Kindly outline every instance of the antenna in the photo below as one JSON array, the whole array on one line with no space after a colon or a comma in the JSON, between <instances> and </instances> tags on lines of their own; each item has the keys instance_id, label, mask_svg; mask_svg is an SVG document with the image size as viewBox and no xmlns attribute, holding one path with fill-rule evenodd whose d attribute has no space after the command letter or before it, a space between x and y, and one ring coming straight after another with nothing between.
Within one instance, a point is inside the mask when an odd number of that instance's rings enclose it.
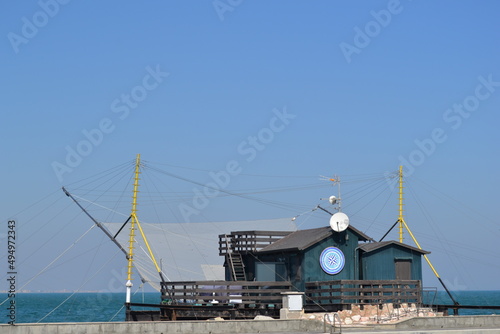
<instances>
[{"instance_id":1,"label":"antenna","mask_svg":"<svg viewBox=\"0 0 500 334\"><path fill-rule=\"evenodd\" d=\"M335 174L334 178L333 178L329 180L333 182L333 186L334 185L336 184L338 187L338 197L336 202L338 203L338 208L336 209L340 212L342 211L341 208L341 194L340 179L341 178L336 175Z\"/></svg>"},{"instance_id":2,"label":"antenna","mask_svg":"<svg viewBox=\"0 0 500 334\"><path fill-rule=\"evenodd\" d=\"M327 200L329 201L331 205L336 205L338 206L333 208L340 212L341 212L341 198L340 183L340 179L341 178L336 175L332 178L324 176L321 176L321 180L325 180L333 182L333 185L337 185L338 187L338 196L333 195L328 198L321 198L321 200Z\"/></svg>"},{"instance_id":3,"label":"antenna","mask_svg":"<svg viewBox=\"0 0 500 334\"><path fill-rule=\"evenodd\" d=\"M342 212L341 207L341 199L340 178L336 175L332 178L323 177L323 179L333 182L333 185L338 185L338 197L331 195L328 199L331 205L336 205L338 206L333 208L339 211L331 216L329 224L333 231L337 232L341 232L347 229L349 225L349 218L346 214ZM329 213L328 211L318 206L321 209Z\"/></svg>"}]
</instances>

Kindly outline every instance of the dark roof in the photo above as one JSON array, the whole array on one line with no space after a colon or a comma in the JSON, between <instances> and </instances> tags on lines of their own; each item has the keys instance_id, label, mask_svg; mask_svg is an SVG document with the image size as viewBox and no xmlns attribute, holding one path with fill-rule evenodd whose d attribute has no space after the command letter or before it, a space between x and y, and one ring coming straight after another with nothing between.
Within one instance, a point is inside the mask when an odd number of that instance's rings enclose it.
<instances>
[{"instance_id":1,"label":"dark roof","mask_svg":"<svg viewBox=\"0 0 500 334\"><path fill-rule=\"evenodd\" d=\"M329 226L328 227L324 227L312 229L296 231L269 245L258 251L260 252L272 252L277 251L300 250L304 250L335 233ZM357 235L360 241L368 241L373 239L349 225L348 230Z\"/></svg>"},{"instance_id":2,"label":"dark roof","mask_svg":"<svg viewBox=\"0 0 500 334\"><path fill-rule=\"evenodd\" d=\"M387 246L392 245L397 245L401 247L409 249L422 254L428 254L431 252L423 250L422 250L418 248L392 240L392 241L375 242L367 243L360 245L358 248L368 253Z\"/></svg>"},{"instance_id":3,"label":"dark roof","mask_svg":"<svg viewBox=\"0 0 500 334\"><path fill-rule=\"evenodd\" d=\"M355 233L357 235L358 235L360 241L374 241L374 239L373 239L359 230L350 225L349 225L348 229Z\"/></svg>"}]
</instances>

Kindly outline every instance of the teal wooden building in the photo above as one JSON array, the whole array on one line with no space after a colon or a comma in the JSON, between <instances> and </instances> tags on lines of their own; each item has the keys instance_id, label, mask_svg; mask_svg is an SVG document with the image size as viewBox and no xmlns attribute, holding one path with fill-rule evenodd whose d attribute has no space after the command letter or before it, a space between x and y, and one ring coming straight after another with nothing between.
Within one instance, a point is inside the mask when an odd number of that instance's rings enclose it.
<instances>
[{"instance_id":1,"label":"teal wooden building","mask_svg":"<svg viewBox=\"0 0 500 334\"><path fill-rule=\"evenodd\" d=\"M289 281L299 290L304 291L307 282L318 282L344 280L413 280L422 281L422 255L429 252L395 241L375 242L372 238L350 225L347 229L341 232L335 232L330 227L326 227L288 232L256 231L233 232L229 235L221 235L219 245L220 254L225 256L226 280L231 281L241 280L256 281Z\"/></svg>"},{"instance_id":2,"label":"teal wooden building","mask_svg":"<svg viewBox=\"0 0 500 334\"><path fill-rule=\"evenodd\" d=\"M401 243L394 241L387 241L383 242L368 243L358 246L360 261L359 274L362 279L371 280L422 280L422 255L430 253L429 252Z\"/></svg>"}]
</instances>

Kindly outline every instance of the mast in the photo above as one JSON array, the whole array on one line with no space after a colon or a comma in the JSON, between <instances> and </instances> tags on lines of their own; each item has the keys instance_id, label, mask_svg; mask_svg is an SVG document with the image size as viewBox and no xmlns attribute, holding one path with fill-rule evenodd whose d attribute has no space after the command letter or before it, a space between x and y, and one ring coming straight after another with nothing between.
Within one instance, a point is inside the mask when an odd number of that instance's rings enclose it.
<instances>
[{"instance_id":1,"label":"mast","mask_svg":"<svg viewBox=\"0 0 500 334\"><path fill-rule=\"evenodd\" d=\"M126 293L126 303L131 303L131 289L133 285L132 280L133 257L134 251L135 234L136 226L138 222L136 213L137 211L137 196L139 184L140 164L140 154L137 154L135 166L134 179L132 200L132 204L131 215L130 214L131 221L129 237L128 258L127 272Z\"/></svg>"},{"instance_id":2,"label":"mast","mask_svg":"<svg viewBox=\"0 0 500 334\"><path fill-rule=\"evenodd\" d=\"M139 186L141 161L140 160L140 154L137 154L135 164L134 178L132 200L131 214L119 229L114 236L78 202L75 197L68 192L63 186L62 189L67 196L71 198L86 215L113 241L126 256L127 260L126 302L128 305L131 301L131 289L133 285L132 280L132 273L133 267L136 231L138 229L144 242L150 257L160 277L162 298L169 292L166 288L166 283L161 269L154 255L137 216L137 210ZM128 249L125 245L123 246L115 239L130 221L130 227ZM145 282L144 278L141 275L141 279Z\"/></svg>"},{"instance_id":3,"label":"mast","mask_svg":"<svg viewBox=\"0 0 500 334\"><path fill-rule=\"evenodd\" d=\"M403 170L401 165L399 168L399 214L398 218L399 228L399 242L403 244L403 227L404 223L403 208Z\"/></svg>"},{"instance_id":4,"label":"mast","mask_svg":"<svg viewBox=\"0 0 500 334\"><path fill-rule=\"evenodd\" d=\"M133 258L135 238L135 231L138 229L146 247L150 257L160 277L162 296L164 293L164 286L165 281L160 267L154 255L138 218L137 217L137 199L139 184L139 178L141 162L140 161L140 154L137 154L135 166L133 190L132 201L132 205L130 217L130 223L129 244L127 274L126 291L126 304L130 303L131 298L132 278Z\"/></svg>"},{"instance_id":5,"label":"mast","mask_svg":"<svg viewBox=\"0 0 500 334\"><path fill-rule=\"evenodd\" d=\"M399 224L399 242L403 243L403 228L406 228L410 236L414 242L418 249L422 250L422 248L414 235L407 224L404 219L403 212L403 166L400 166L398 176L399 174L399 214L398 219L380 240L379 243L384 239L397 224ZM445 290L455 305L459 305L459 303L455 300L453 296L446 286L426 254L422 254L424 258L434 274Z\"/></svg>"}]
</instances>

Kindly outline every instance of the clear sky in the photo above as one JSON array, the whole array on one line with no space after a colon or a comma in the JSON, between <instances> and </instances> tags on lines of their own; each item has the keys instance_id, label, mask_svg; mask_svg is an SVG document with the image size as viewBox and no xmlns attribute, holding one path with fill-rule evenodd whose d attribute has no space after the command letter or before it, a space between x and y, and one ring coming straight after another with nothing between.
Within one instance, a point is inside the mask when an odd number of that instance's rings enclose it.
<instances>
[{"instance_id":1,"label":"clear sky","mask_svg":"<svg viewBox=\"0 0 500 334\"><path fill-rule=\"evenodd\" d=\"M500 235L498 216L500 89L500 4L496 1L291 1L287 2L231 0L199 1L39 1L2 2L0 14L0 82L2 90L0 224L5 241L7 219L14 218L18 221L21 281L26 282L59 254L92 225L58 189L134 159L136 154L164 171L188 178L204 185L214 180L209 171L232 173L227 184L219 179L226 192L249 194L254 189L262 202L234 196L215 197L192 214L196 185L183 183L177 178L163 180L175 204L159 219L166 222L243 220L291 217L302 213L338 191L327 181L321 181L319 175L340 175L344 205L353 225L378 240L397 218L397 199L391 179L383 180L403 163L407 178L406 219L451 290L499 289L498 239ZM99 231L92 230L72 256L56 261L56 267L31 282L26 289L58 290L79 288L120 290L123 264L121 253L93 280L99 259L104 265L116 251ZM64 198L37 220L45 205L26 211L31 204L51 193ZM308 220L300 227L307 228L328 224L328 217L315 212L316 221ZM439 286L429 270L425 269L424 286ZM294 191L276 191L289 185ZM287 208L272 201L289 202ZM7 263L0 263L3 273Z\"/></svg>"}]
</instances>

